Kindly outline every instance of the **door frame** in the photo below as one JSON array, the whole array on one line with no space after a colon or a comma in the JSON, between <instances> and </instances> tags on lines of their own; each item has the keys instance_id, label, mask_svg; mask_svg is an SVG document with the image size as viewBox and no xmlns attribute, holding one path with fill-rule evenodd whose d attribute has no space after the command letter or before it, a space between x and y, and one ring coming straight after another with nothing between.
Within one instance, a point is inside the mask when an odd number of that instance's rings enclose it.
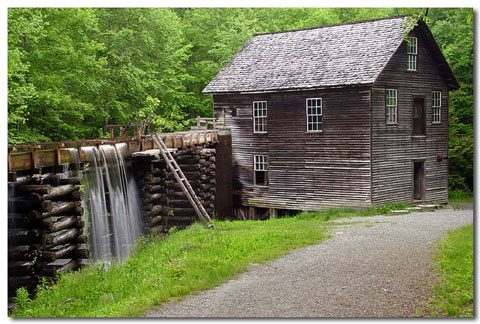
<instances>
[{"instance_id":1,"label":"door frame","mask_svg":"<svg viewBox=\"0 0 480 324\"><path fill-rule=\"evenodd\" d=\"M426 159L414 159L413 158L411 167L412 169L411 177L412 185L412 201L415 202L421 202L425 201L426 183L426 166L425 168ZM420 163L418 162L422 163L422 171L421 192L421 198L416 200L415 195L415 163Z\"/></svg>"},{"instance_id":2,"label":"door frame","mask_svg":"<svg viewBox=\"0 0 480 324\"><path fill-rule=\"evenodd\" d=\"M412 128L412 137L426 137L427 133L427 117L426 100L426 96L424 95L413 95L411 117L412 118L411 122ZM420 135L415 134L415 120L414 116L415 112L415 99L419 99L423 100L423 125L424 134Z\"/></svg>"}]
</instances>

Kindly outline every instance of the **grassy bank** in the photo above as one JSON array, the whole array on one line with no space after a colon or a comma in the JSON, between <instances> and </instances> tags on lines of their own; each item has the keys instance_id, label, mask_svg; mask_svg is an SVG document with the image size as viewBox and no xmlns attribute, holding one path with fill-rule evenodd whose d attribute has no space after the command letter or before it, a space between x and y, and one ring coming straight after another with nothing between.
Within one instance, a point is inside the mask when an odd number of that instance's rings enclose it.
<instances>
[{"instance_id":1,"label":"grassy bank","mask_svg":"<svg viewBox=\"0 0 480 324\"><path fill-rule=\"evenodd\" d=\"M472 192L458 191L452 190L454 191L449 191L448 195L448 199L449 203L465 203L463 202L469 203L473 203L474 199L473 193Z\"/></svg>"},{"instance_id":2,"label":"grassy bank","mask_svg":"<svg viewBox=\"0 0 480 324\"><path fill-rule=\"evenodd\" d=\"M448 233L446 237L440 242L438 251L435 258L436 262L436 269L439 275L439 282L433 288L433 295L427 305L425 310L419 312L419 315L438 317L473 317L473 225L469 225L455 230Z\"/></svg>"},{"instance_id":3,"label":"grassy bank","mask_svg":"<svg viewBox=\"0 0 480 324\"><path fill-rule=\"evenodd\" d=\"M346 217L388 214L391 210L406 207L400 204L359 210L349 208L328 210L321 212L304 212L295 217L258 221L215 222L216 230L212 231L204 230L198 223L185 230L175 232L163 238L139 239L137 253L120 265L112 266L106 271L99 266L88 268L61 276L56 285L41 287L35 299L30 300L25 293L19 292L17 305L12 316L19 317L97 317L138 316L152 306L164 302L173 297L180 297L192 292L210 288L248 269L248 264L258 263L277 258L290 250L319 242L327 237L326 220Z\"/></svg>"},{"instance_id":4,"label":"grassy bank","mask_svg":"<svg viewBox=\"0 0 480 324\"><path fill-rule=\"evenodd\" d=\"M17 307L12 315L20 317L95 317L138 316L153 305L159 304L173 297L177 297L217 285L238 273L247 270L248 263L261 262L276 258L292 249L315 243L324 239L327 235L322 219L316 218L300 220L296 218L286 218L266 221L226 222L215 222L216 231L204 230L198 223L185 230L175 232L165 238L141 239L139 243L138 252L121 265L111 267L107 272L98 267L92 267L62 276L56 285L41 289L34 301L20 296Z\"/></svg>"}]
</instances>

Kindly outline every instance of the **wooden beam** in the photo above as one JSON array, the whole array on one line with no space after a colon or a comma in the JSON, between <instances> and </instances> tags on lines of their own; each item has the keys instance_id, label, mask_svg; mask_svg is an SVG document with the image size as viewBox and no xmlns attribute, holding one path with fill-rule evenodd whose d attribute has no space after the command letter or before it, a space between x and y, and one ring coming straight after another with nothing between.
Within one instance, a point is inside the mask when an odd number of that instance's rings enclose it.
<instances>
[{"instance_id":1,"label":"wooden beam","mask_svg":"<svg viewBox=\"0 0 480 324\"><path fill-rule=\"evenodd\" d=\"M97 146L106 144L127 143L131 154L135 152L142 151L155 148L151 135L146 135L139 139L135 137L127 138L101 139L74 141L34 144L13 145L8 147L8 171L11 172L55 166L64 163L75 163L74 157L64 148L77 148L82 163L86 160L81 148L85 146ZM203 130L201 131L191 131L163 134L161 135L166 144L170 148L174 148L181 147L208 142L217 142L216 130ZM167 138L172 139L167 142Z\"/></svg>"}]
</instances>

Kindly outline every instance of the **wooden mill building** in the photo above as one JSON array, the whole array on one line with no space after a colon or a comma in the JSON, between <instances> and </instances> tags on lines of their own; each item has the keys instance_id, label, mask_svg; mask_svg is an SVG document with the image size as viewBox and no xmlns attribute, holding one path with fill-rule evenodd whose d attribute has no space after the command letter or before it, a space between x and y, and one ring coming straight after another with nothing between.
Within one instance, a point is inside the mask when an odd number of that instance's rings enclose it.
<instances>
[{"instance_id":1,"label":"wooden mill building","mask_svg":"<svg viewBox=\"0 0 480 324\"><path fill-rule=\"evenodd\" d=\"M269 210L317 210L342 206L362 207L398 202L421 202L446 203L448 192L448 113L449 91L458 89L458 83L426 24L421 20L412 30L409 16L381 19L307 29L254 35L202 92L213 95L214 115L218 124L222 124L232 132L233 193L237 216L260 217Z\"/></svg>"}]
</instances>

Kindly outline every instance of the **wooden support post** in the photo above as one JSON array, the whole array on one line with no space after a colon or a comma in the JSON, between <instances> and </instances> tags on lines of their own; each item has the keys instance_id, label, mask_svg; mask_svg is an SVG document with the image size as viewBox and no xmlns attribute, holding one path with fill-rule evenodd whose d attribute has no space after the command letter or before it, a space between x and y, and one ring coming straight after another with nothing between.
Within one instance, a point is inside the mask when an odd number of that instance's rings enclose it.
<instances>
[{"instance_id":1,"label":"wooden support post","mask_svg":"<svg viewBox=\"0 0 480 324\"><path fill-rule=\"evenodd\" d=\"M270 219L274 219L278 218L277 210L273 208L271 208L270 207L269 212Z\"/></svg>"},{"instance_id":2,"label":"wooden support post","mask_svg":"<svg viewBox=\"0 0 480 324\"><path fill-rule=\"evenodd\" d=\"M216 217L222 220L229 219L233 219L233 200L232 177L232 149L231 136L230 132L223 132L219 138L219 140L216 145L216 185L215 183L216 192L215 207Z\"/></svg>"},{"instance_id":3,"label":"wooden support post","mask_svg":"<svg viewBox=\"0 0 480 324\"><path fill-rule=\"evenodd\" d=\"M60 147L58 146L56 146L55 151L55 160L56 166L59 166L61 163L61 156Z\"/></svg>"},{"instance_id":4,"label":"wooden support post","mask_svg":"<svg viewBox=\"0 0 480 324\"><path fill-rule=\"evenodd\" d=\"M251 206L249 206L248 209L248 214L247 219L250 220L255 220L256 218L255 212L255 208Z\"/></svg>"},{"instance_id":5,"label":"wooden support post","mask_svg":"<svg viewBox=\"0 0 480 324\"><path fill-rule=\"evenodd\" d=\"M8 170L10 173L11 169L11 153L12 149L10 147L8 150Z\"/></svg>"},{"instance_id":6,"label":"wooden support post","mask_svg":"<svg viewBox=\"0 0 480 324\"><path fill-rule=\"evenodd\" d=\"M141 138L141 126L136 126L136 136L137 140L140 140Z\"/></svg>"},{"instance_id":7,"label":"wooden support post","mask_svg":"<svg viewBox=\"0 0 480 324\"><path fill-rule=\"evenodd\" d=\"M16 172L9 172L8 175L8 182L16 182L17 180Z\"/></svg>"},{"instance_id":8,"label":"wooden support post","mask_svg":"<svg viewBox=\"0 0 480 324\"><path fill-rule=\"evenodd\" d=\"M109 130L110 138L114 138L114 128L111 126L109 126Z\"/></svg>"},{"instance_id":9,"label":"wooden support post","mask_svg":"<svg viewBox=\"0 0 480 324\"><path fill-rule=\"evenodd\" d=\"M32 148L31 155L31 163L32 169L37 169L37 162L36 164L37 156L37 150L36 148Z\"/></svg>"},{"instance_id":10,"label":"wooden support post","mask_svg":"<svg viewBox=\"0 0 480 324\"><path fill-rule=\"evenodd\" d=\"M79 145L77 144L76 148L78 152L80 161L80 163L83 161L85 161L85 157L84 157L82 149L81 150L81 145Z\"/></svg>"}]
</instances>

